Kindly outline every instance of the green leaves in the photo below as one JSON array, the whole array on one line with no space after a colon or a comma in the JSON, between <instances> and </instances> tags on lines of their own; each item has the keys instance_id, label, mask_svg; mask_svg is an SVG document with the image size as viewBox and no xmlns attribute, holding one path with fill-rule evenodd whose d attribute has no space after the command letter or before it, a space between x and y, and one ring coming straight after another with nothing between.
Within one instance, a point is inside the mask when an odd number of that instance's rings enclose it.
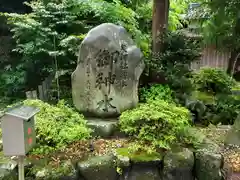
<instances>
[{"instance_id":1,"label":"green leaves","mask_svg":"<svg viewBox=\"0 0 240 180\"><path fill-rule=\"evenodd\" d=\"M90 136L91 130L88 128L83 116L66 105L64 101L61 101L55 106L45 103L39 100L27 100L23 102L28 105L36 106L36 107L40 108L40 112L37 114L36 119L37 144L40 146L33 151L38 152L44 153L63 147L75 141L88 139Z\"/></svg>"},{"instance_id":2,"label":"green leaves","mask_svg":"<svg viewBox=\"0 0 240 180\"><path fill-rule=\"evenodd\" d=\"M216 68L201 68L200 71L195 74L193 78L194 83L197 87L198 90L202 91L216 94L217 93L230 93L233 86L234 86L236 82L223 70Z\"/></svg>"},{"instance_id":3,"label":"green leaves","mask_svg":"<svg viewBox=\"0 0 240 180\"><path fill-rule=\"evenodd\" d=\"M202 28L204 36L205 43L209 44L213 44L222 49L230 49L230 50L239 48L240 37L237 29L237 32L236 29L237 27L239 30L238 19L239 21L239 16L240 2L235 0L202 0L202 4L200 8L196 9L197 13L196 12L198 20L202 23Z\"/></svg>"},{"instance_id":4,"label":"green leaves","mask_svg":"<svg viewBox=\"0 0 240 180\"><path fill-rule=\"evenodd\" d=\"M20 64L24 67L23 71L29 79L24 78L24 82L13 82L16 84L27 89L36 88L40 81L51 73L56 71L54 63L56 63L55 58L56 55L59 70L71 70L73 71L76 66L78 49L79 45L86 34L90 29L102 23L109 22L124 26L137 41L140 47L144 49L146 55L149 51L148 43L150 38L139 30L138 14L130 8L126 7L119 1L107 2L103 0L63 0L59 1L51 0L40 0L27 3L24 3L32 9L32 13L28 14L17 14L13 13L9 14L5 13L0 15L7 17L16 45L16 46L13 50L20 55L19 59L14 65L13 69ZM149 28L147 32L151 32ZM37 69L38 73L34 70Z\"/></svg>"},{"instance_id":5,"label":"green leaves","mask_svg":"<svg viewBox=\"0 0 240 180\"><path fill-rule=\"evenodd\" d=\"M163 100L171 103L172 101L173 103L173 98L172 96L173 94L171 90L168 86L165 86L158 84L154 85L152 85L149 89L145 88L142 88L140 91L140 100L144 102L146 101L159 100Z\"/></svg>"},{"instance_id":6,"label":"green leaves","mask_svg":"<svg viewBox=\"0 0 240 180\"><path fill-rule=\"evenodd\" d=\"M135 109L124 112L120 117L120 127L122 131L128 134L133 136L138 141L142 142L142 148L145 150L151 149L151 150L155 149L155 151L159 149L169 149L171 145L177 140L177 134L184 128L189 126L190 118L189 111L185 108L181 107L177 107L175 104L171 104L166 102L162 100L156 100L154 101L149 101L149 103L140 105Z\"/></svg>"}]
</instances>

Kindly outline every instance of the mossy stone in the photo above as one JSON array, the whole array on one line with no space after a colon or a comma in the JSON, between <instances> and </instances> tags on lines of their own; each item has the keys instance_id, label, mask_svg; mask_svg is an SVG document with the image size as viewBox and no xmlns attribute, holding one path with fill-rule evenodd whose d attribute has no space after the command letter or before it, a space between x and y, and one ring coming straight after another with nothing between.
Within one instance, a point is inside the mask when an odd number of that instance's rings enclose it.
<instances>
[{"instance_id":1,"label":"mossy stone","mask_svg":"<svg viewBox=\"0 0 240 180\"><path fill-rule=\"evenodd\" d=\"M17 163L9 158L4 157L2 153L0 156L0 180L17 180Z\"/></svg>"},{"instance_id":2,"label":"mossy stone","mask_svg":"<svg viewBox=\"0 0 240 180\"><path fill-rule=\"evenodd\" d=\"M228 132L225 142L226 145L233 145L240 146L240 114L235 121L234 124L229 132Z\"/></svg>"},{"instance_id":3,"label":"mossy stone","mask_svg":"<svg viewBox=\"0 0 240 180\"><path fill-rule=\"evenodd\" d=\"M163 155L159 153L155 152L154 152L150 154L149 154L145 152L131 153L128 148L119 148L119 150L118 148L116 152L118 156L119 155L120 155L124 157L128 157L132 162L146 162L157 161L161 161L163 157Z\"/></svg>"},{"instance_id":4,"label":"mossy stone","mask_svg":"<svg viewBox=\"0 0 240 180\"><path fill-rule=\"evenodd\" d=\"M179 150L173 150L167 153L166 154L164 158L163 178L163 180L192 180L194 179L193 174L194 160L194 156L193 152L186 148L182 148Z\"/></svg>"},{"instance_id":5,"label":"mossy stone","mask_svg":"<svg viewBox=\"0 0 240 180\"><path fill-rule=\"evenodd\" d=\"M86 180L115 180L117 176L115 161L115 157L112 155L106 155L102 156L90 157L88 160L80 162L77 164L78 172L80 177L79 178L83 177Z\"/></svg>"},{"instance_id":6,"label":"mossy stone","mask_svg":"<svg viewBox=\"0 0 240 180\"><path fill-rule=\"evenodd\" d=\"M197 179L200 180L222 180L222 176L221 172L223 164L223 159L222 155L215 152L206 151L202 150L200 150L196 152L195 157L195 174Z\"/></svg>"}]
</instances>

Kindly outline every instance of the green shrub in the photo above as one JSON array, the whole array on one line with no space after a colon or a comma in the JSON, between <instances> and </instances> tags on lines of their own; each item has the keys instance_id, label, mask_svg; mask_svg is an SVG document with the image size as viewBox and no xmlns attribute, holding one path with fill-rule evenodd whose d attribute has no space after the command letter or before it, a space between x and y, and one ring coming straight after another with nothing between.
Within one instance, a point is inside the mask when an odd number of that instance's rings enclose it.
<instances>
[{"instance_id":1,"label":"green shrub","mask_svg":"<svg viewBox=\"0 0 240 180\"><path fill-rule=\"evenodd\" d=\"M201 68L199 72L194 75L193 78L194 84L196 84L197 89L201 91L212 93L214 94L219 93L230 93L232 88L235 83L233 79L229 76L227 74L225 71L217 68Z\"/></svg>"},{"instance_id":2,"label":"green shrub","mask_svg":"<svg viewBox=\"0 0 240 180\"><path fill-rule=\"evenodd\" d=\"M37 142L37 146L33 152L36 153L47 153L51 151L51 150L55 150L63 147L75 141L84 140L90 137L91 130L87 127L86 122L84 119L83 115L82 115L65 105L64 101L61 101L55 106L43 102L39 100L26 100L23 104L34 106L40 108L40 112L36 116L36 126Z\"/></svg>"},{"instance_id":3,"label":"green shrub","mask_svg":"<svg viewBox=\"0 0 240 180\"><path fill-rule=\"evenodd\" d=\"M206 119L206 114L209 110L209 106L213 106L211 105L215 104L215 96L211 94L205 92L195 91L193 91L191 96L186 102L185 106L190 110L194 117L194 123L199 122L203 122L204 119Z\"/></svg>"},{"instance_id":4,"label":"green shrub","mask_svg":"<svg viewBox=\"0 0 240 180\"><path fill-rule=\"evenodd\" d=\"M194 100L196 101L187 101L186 106L192 113L194 117L194 124L197 120L198 122L202 120L202 118L204 115L206 111L206 106L203 102L199 100Z\"/></svg>"},{"instance_id":5,"label":"green shrub","mask_svg":"<svg viewBox=\"0 0 240 180\"><path fill-rule=\"evenodd\" d=\"M202 121L205 125L211 124L209 123L216 124L220 123L223 124L233 124L234 120L236 119L237 115L240 111L240 99L239 95L229 94L217 94L215 95L210 93L197 91L193 93L192 100L189 102L194 102L187 105L188 109L192 111L195 107L189 106L194 104L195 102L199 102L204 108L205 105L204 112L202 112L200 117L198 117L198 121Z\"/></svg>"},{"instance_id":6,"label":"green shrub","mask_svg":"<svg viewBox=\"0 0 240 180\"><path fill-rule=\"evenodd\" d=\"M180 107L176 107L176 105L166 102L162 100L153 101L148 103L139 105L136 109L130 110L123 112L120 118L120 129L127 134L133 136L138 142L135 149L137 151L141 149L145 151L152 152L156 151L159 149L169 149L171 145L175 142L177 138L177 134L185 127L189 126L190 116L189 112L186 108Z\"/></svg>"},{"instance_id":7,"label":"green shrub","mask_svg":"<svg viewBox=\"0 0 240 180\"><path fill-rule=\"evenodd\" d=\"M214 124L219 124L217 123L226 124L233 124L237 116L240 112L240 99L237 97L238 96L221 94L216 96L216 99L214 108L210 109L213 111L211 113L215 115L212 119L209 119L210 122Z\"/></svg>"},{"instance_id":8,"label":"green shrub","mask_svg":"<svg viewBox=\"0 0 240 180\"><path fill-rule=\"evenodd\" d=\"M192 83L190 78L192 74L191 68L191 64L200 56L199 45L197 42L189 38L178 32L172 32L167 34L163 38L162 53L153 56L149 62L149 66L151 70L154 74L160 74L164 76L167 83L174 93L174 95L177 99L179 103L184 104L186 97L192 93L193 87Z\"/></svg>"},{"instance_id":9,"label":"green shrub","mask_svg":"<svg viewBox=\"0 0 240 180\"><path fill-rule=\"evenodd\" d=\"M204 92L196 91L195 90L192 94L192 95L191 99L194 100L199 100L203 102L205 104L215 104L215 96L212 94Z\"/></svg>"},{"instance_id":10,"label":"green shrub","mask_svg":"<svg viewBox=\"0 0 240 180\"><path fill-rule=\"evenodd\" d=\"M140 101L145 102L151 101L154 100L163 100L169 102L173 102L173 98L172 95L173 93L169 87L169 86L166 85L166 86L158 84L156 84L148 88L141 88L140 91Z\"/></svg>"}]
</instances>

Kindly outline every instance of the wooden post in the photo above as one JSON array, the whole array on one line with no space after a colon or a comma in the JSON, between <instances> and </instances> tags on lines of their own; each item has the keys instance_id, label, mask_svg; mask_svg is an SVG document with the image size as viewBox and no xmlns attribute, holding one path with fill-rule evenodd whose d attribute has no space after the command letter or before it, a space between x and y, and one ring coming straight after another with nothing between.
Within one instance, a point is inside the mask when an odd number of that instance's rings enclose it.
<instances>
[{"instance_id":1,"label":"wooden post","mask_svg":"<svg viewBox=\"0 0 240 180\"><path fill-rule=\"evenodd\" d=\"M26 98L28 99L32 99L32 91L27 91L26 94Z\"/></svg>"},{"instance_id":2,"label":"wooden post","mask_svg":"<svg viewBox=\"0 0 240 180\"><path fill-rule=\"evenodd\" d=\"M43 91L43 95L44 99L43 97L44 101L46 101L48 100L47 93L47 87L46 80L44 80L42 84Z\"/></svg>"},{"instance_id":3,"label":"wooden post","mask_svg":"<svg viewBox=\"0 0 240 180\"><path fill-rule=\"evenodd\" d=\"M39 98L39 99L43 101L44 99L43 87L44 86L40 85L38 86Z\"/></svg>"},{"instance_id":4,"label":"wooden post","mask_svg":"<svg viewBox=\"0 0 240 180\"><path fill-rule=\"evenodd\" d=\"M34 99L38 99L37 92L35 89L33 92L32 90L32 98Z\"/></svg>"}]
</instances>

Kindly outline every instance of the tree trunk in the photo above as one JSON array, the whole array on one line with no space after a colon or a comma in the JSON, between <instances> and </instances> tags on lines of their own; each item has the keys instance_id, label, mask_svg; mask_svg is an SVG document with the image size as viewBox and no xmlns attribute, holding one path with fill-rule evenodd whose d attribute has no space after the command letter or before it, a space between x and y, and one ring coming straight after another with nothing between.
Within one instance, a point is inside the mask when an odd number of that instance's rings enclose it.
<instances>
[{"instance_id":1,"label":"tree trunk","mask_svg":"<svg viewBox=\"0 0 240 180\"><path fill-rule=\"evenodd\" d=\"M157 58L156 57L162 50L162 45L161 36L164 34L168 27L169 6L169 0L153 0L153 9L152 28L152 54L153 58ZM150 66L149 71L149 82L152 83L162 83L166 82L165 78L162 74L158 73L156 73Z\"/></svg>"},{"instance_id":2,"label":"tree trunk","mask_svg":"<svg viewBox=\"0 0 240 180\"><path fill-rule=\"evenodd\" d=\"M237 57L239 52L240 52L240 49L235 46L237 45L233 45L233 46L230 59L229 58L227 72L229 74L234 74L233 67L235 61ZM234 37L240 37L240 18L238 17L234 31L233 36Z\"/></svg>"},{"instance_id":3,"label":"tree trunk","mask_svg":"<svg viewBox=\"0 0 240 180\"><path fill-rule=\"evenodd\" d=\"M169 5L169 0L154 0L153 5L153 12L152 31L152 38L153 40L152 45L152 49L153 53L157 53L161 52L161 41L159 36L160 36L167 30L168 26Z\"/></svg>"},{"instance_id":4,"label":"tree trunk","mask_svg":"<svg viewBox=\"0 0 240 180\"><path fill-rule=\"evenodd\" d=\"M238 51L236 50L231 52L231 57L229 58L227 72L229 75L234 74L233 67L235 60L236 59L238 55Z\"/></svg>"}]
</instances>

